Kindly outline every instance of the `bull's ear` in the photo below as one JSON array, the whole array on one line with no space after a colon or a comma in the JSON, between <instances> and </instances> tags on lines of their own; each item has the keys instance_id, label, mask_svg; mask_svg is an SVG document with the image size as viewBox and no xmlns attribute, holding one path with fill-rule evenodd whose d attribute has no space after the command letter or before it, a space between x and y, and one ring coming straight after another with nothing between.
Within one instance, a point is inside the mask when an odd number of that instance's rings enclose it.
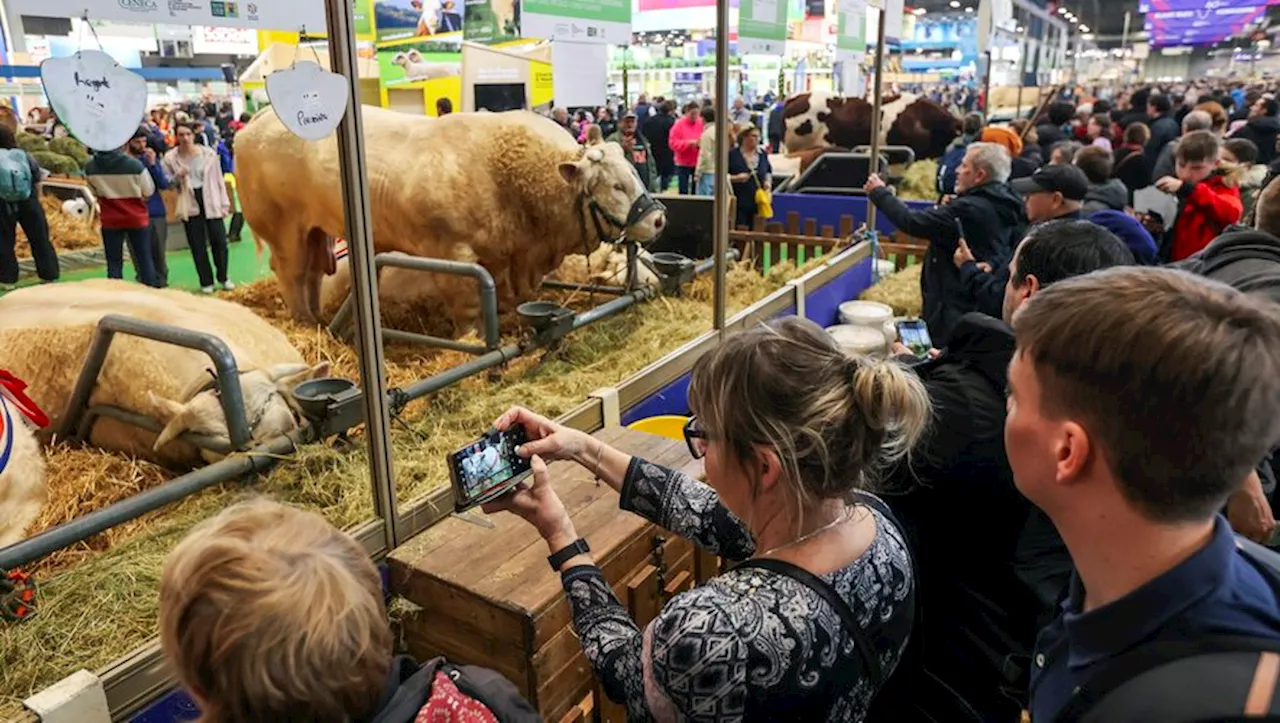
<instances>
[{"instance_id":1,"label":"bull's ear","mask_svg":"<svg viewBox=\"0 0 1280 723\"><path fill-rule=\"evenodd\" d=\"M153 404L160 408L162 414L169 418L153 445L153 449L157 451L191 427L187 406L159 396L148 390L148 395Z\"/></svg>"},{"instance_id":2,"label":"bull's ear","mask_svg":"<svg viewBox=\"0 0 1280 723\"><path fill-rule=\"evenodd\" d=\"M559 173L565 181L572 186L579 184L583 174L583 169L577 162L563 162L558 165Z\"/></svg>"},{"instance_id":3,"label":"bull's ear","mask_svg":"<svg viewBox=\"0 0 1280 723\"><path fill-rule=\"evenodd\" d=\"M312 367L305 367L297 370L297 365L279 365L283 367L291 367L290 371L279 375L273 374L271 375L277 389L285 393L290 393L301 383L308 380L328 376L330 372L330 366L328 362L322 362Z\"/></svg>"}]
</instances>

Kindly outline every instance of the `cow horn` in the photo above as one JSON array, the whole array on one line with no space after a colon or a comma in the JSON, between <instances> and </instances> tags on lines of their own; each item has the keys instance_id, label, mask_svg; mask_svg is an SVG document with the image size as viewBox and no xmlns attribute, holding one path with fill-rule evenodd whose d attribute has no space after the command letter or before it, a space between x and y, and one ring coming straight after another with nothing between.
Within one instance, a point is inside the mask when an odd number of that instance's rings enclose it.
<instances>
[{"instance_id":1,"label":"cow horn","mask_svg":"<svg viewBox=\"0 0 1280 723\"><path fill-rule=\"evenodd\" d=\"M159 434L153 445L153 450L157 451L166 445L188 429L189 425L188 417L185 406L163 397L158 396L149 391L148 395L153 403L162 408L163 411L169 415L169 419Z\"/></svg>"}]
</instances>

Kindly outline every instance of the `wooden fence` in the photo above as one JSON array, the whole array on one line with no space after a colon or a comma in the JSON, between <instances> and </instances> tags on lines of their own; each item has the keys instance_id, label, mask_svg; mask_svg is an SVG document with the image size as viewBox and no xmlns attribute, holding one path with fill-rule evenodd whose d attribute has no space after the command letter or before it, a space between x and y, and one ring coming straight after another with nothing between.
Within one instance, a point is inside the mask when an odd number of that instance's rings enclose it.
<instances>
[{"instance_id":1,"label":"wooden fence","mask_svg":"<svg viewBox=\"0 0 1280 723\"><path fill-rule=\"evenodd\" d=\"M805 219L802 224L799 212L791 211L787 213L785 224L757 217L753 228L740 227L730 232L730 244L739 251L741 258L751 259L757 268L766 273L774 264L789 260L798 266L803 264L849 242L855 230L855 218L851 215L841 215L838 228L830 225L824 225L819 228L815 219Z\"/></svg>"}]
</instances>

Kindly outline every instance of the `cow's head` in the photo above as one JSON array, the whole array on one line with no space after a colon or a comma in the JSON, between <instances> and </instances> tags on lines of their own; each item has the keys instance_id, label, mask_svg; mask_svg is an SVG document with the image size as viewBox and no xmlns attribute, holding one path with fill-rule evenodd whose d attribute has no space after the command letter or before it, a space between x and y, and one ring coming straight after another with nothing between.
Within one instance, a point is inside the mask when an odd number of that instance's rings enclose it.
<instances>
[{"instance_id":1,"label":"cow's head","mask_svg":"<svg viewBox=\"0 0 1280 723\"><path fill-rule=\"evenodd\" d=\"M827 123L833 109L832 104L838 106L843 103L843 99L824 92L801 93L791 97L784 103L783 116L785 129L784 144L789 153L831 145L828 139L829 129Z\"/></svg>"},{"instance_id":2,"label":"cow's head","mask_svg":"<svg viewBox=\"0 0 1280 723\"><path fill-rule=\"evenodd\" d=\"M577 196L584 201L584 211L588 216L587 223L588 244L593 250L599 242L616 238L625 231L627 239L646 243L656 238L666 225L665 207L650 194L621 147L618 143L609 142L588 147L578 160L560 163L558 169L561 176Z\"/></svg>"},{"instance_id":3,"label":"cow's head","mask_svg":"<svg viewBox=\"0 0 1280 723\"><path fill-rule=\"evenodd\" d=\"M329 363L322 363L313 367L303 364L279 364L263 370L253 370L239 374L246 416L254 442L264 442L297 429L292 392L299 384L310 379L328 376ZM200 434L228 446L231 442L228 426L216 388L208 389L208 380L200 379L181 394L187 401L179 402L147 392L152 401L167 419L153 446L157 451L185 432ZM218 455L202 450L206 460L213 461Z\"/></svg>"}]
</instances>

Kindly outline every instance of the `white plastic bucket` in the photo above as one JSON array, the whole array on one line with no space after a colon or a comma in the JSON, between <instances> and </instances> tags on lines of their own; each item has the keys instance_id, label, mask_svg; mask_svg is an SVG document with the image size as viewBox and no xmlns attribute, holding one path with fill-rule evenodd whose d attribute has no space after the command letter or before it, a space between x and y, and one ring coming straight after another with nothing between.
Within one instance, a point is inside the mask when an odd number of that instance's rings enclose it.
<instances>
[{"instance_id":1,"label":"white plastic bucket","mask_svg":"<svg viewBox=\"0 0 1280 723\"><path fill-rule=\"evenodd\" d=\"M878 302L859 300L854 300L842 303L838 308L839 318L842 324L865 327L881 331L884 336L887 345L896 340L896 328L893 321L894 317L893 309L887 305Z\"/></svg>"},{"instance_id":2,"label":"white plastic bucket","mask_svg":"<svg viewBox=\"0 0 1280 723\"><path fill-rule=\"evenodd\" d=\"M875 270L877 278L883 278L896 272L896 266L894 261L890 259L877 259L875 262Z\"/></svg>"},{"instance_id":3,"label":"white plastic bucket","mask_svg":"<svg viewBox=\"0 0 1280 723\"><path fill-rule=\"evenodd\" d=\"M880 357L885 355L887 351L887 344L883 333L880 329L857 325L843 324L829 327L826 330L846 353L852 355Z\"/></svg>"}]
</instances>

